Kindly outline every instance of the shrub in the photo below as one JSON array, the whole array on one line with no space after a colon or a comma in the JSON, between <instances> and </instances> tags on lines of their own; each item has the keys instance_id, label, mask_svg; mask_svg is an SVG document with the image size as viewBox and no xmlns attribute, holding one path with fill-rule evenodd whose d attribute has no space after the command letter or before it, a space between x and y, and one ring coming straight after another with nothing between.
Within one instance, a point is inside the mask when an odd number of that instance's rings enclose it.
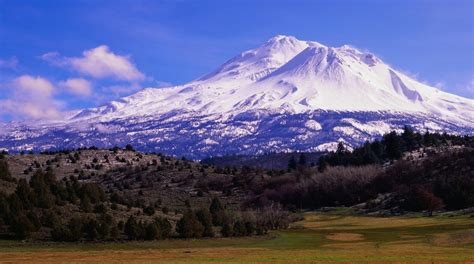
<instances>
[{"instance_id":1,"label":"shrub","mask_svg":"<svg viewBox=\"0 0 474 264\"><path fill-rule=\"evenodd\" d=\"M149 216L151 216L155 214L155 210L152 206L148 206L143 209L143 213Z\"/></svg>"}]
</instances>

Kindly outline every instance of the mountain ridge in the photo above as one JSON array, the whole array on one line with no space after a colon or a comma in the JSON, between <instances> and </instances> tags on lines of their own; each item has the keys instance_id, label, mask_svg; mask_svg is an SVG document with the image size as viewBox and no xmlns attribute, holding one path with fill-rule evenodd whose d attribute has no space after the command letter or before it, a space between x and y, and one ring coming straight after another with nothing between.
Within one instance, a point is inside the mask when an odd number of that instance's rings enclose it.
<instances>
[{"instance_id":1,"label":"mountain ridge","mask_svg":"<svg viewBox=\"0 0 474 264\"><path fill-rule=\"evenodd\" d=\"M226 62L214 71L186 84L163 88L146 88L134 94L95 108L80 110L63 121L35 126L25 123L11 126L9 135L0 136L0 143L10 149L61 147L72 141L71 146L90 144L104 146L133 142L144 150L164 150L167 154L184 155L200 158L211 155L234 154L255 154L265 150L292 151L305 151L331 149L340 141L355 146L366 140L373 139L388 131L410 125L419 130L445 131L451 133L473 133L474 100L450 94L417 81L397 71L372 54L346 45L336 48L326 46L317 42L299 40L290 36L277 35L259 47L245 51ZM84 136L95 137L84 141ZM300 120L284 120L294 118Z\"/></svg>"},{"instance_id":2,"label":"mountain ridge","mask_svg":"<svg viewBox=\"0 0 474 264\"><path fill-rule=\"evenodd\" d=\"M148 88L124 99L147 100L153 102L162 99L159 106L168 105L166 111L181 109L208 113L219 113L243 110L262 108L282 109L287 102L295 112L320 109L331 110L365 111L369 110L393 110L417 112L434 112L459 121L467 121L462 118L463 111L474 112L473 101L443 92L437 89L418 82L398 72L370 53L365 53L346 45L339 48L327 47L316 42L300 41L293 37L278 35L256 49L246 51L228 61L215 71L187 84L166 88ZM179 104L174 107L164 100L169 100L173 102L183 99L184 104ZM338 104L344 94L348 100ZM448 111L443 111L447 106L454 106ZM461 114L453 114L459 107ZM121 105L122 101L114 101L116 105ZM383 97L389 98L385 101L379 102ZM363 103L354 104L355 99ZM215 103L217 97L221 103ZM285 95L292 98L285 99ZM157 110L150 107L151 111ZM365 79L362 75L368 75ZM236 109L239 105L242 109Z\"/></svg>"}]
</instances>

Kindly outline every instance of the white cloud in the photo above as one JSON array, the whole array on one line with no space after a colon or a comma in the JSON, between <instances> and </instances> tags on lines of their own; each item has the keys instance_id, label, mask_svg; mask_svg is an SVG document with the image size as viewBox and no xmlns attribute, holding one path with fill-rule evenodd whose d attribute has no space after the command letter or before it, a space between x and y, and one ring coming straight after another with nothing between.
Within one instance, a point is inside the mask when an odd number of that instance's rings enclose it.
<instances>
[{"instance_id":1,"label":"white cloud","mask_svg":"<svg viewBox=\"0 0 474 264\"><path fill-rule=\"evenodd\" d=\"M82 78L72 78L65 81L63 81L59 82L59 86L65 90L67 92L76 95L84 97L89 97L92 93L92 87L90 82Z\"/></svg>"},{"instance_id":2,"label":"white cloud","mask_svg":"<svg viewBox=\"0 0 474 264\"><path fill-rule=\"evenodd\" d=\"M60 57L60 54L57 52L49 52L40 56L41 59L46 61L53 65L58 66L66 66L68 61Z\"/></svg>"},{"instance_id":3,"label":"white cloud","mask_svg":"<svg viewBox=\"0 0 474 264\"><path fill-rule=\"evenodd\" d=\"M25 93L33 95L36 97L49 97L52 95L54 88L53 84L47 80L38 76L39 77L35 77L28 75L23 75L13 80L12 84L13 88L22 93Z\"/></svg>"},{"instance_id":4,"label":"white cloud","mask_svg":"<svg viewBox=\"0 0 474 264\"><path fill-rule=\"evenodd\" d=\"M145 79L145 75L139 71L131 61L129 57L115 54L105 44L92 49L84 51L82 57L70 57L61 58L57 52L50 52L42 55L41 58L56 66L68 66L81 73L96 78L112 78L124 81L140 81Z\"/></svg>"},{"instance_id":5,"label":"white cloud","mask_svg":"<svg viewBox=\"0 0 474 264\"><path fill-rule=\"evenodd\" d=\"M8 59L0 59L0 68L6 68L13 69L17 67L18 63L18 61L16 57L12 57Z\"/></svg>"},{"instance_id":6,"label":"white cloud","mask_svg":"<svg viewBox=\"0 0 474 264\"><path fill-rule=\"evenodd\" d=\"M53 99L54 87L51 82L39 76L35 77L28 75L23 75L13 80L8 87L10 96L6 99L0 101L0 114L3 114L22 118L47 119L58 118L60 114L59 108L61 103Z\"/></svg>"}]
</instances>

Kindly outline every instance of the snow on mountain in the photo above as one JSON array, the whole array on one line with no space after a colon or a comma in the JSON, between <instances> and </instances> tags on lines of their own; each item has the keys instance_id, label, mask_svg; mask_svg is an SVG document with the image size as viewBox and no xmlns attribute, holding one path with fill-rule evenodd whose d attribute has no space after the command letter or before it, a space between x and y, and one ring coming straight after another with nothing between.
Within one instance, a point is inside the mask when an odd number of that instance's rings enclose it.
<instances>
[{"instance_id":1,"label":"snow on mountain","mask_svg":"<svg viewBox=\"0 0 474 264\"><path fill-rule=\"evenodd\" d=\"M473 133L474 100L464 98L444 92L419 82L397 71L372 54L347 46L335 48L310 41L302 41L290 36L279 36L274 37L258 48L246 51L228 61L213 72L187 84L165 88L147 88L137 93L97 108L85 109L76 113L63 122L46 123L39 127L26 124L9 125L9 135L0 135L0 144L12 149L57 147L55 148L91 145L106 146L131 142L144 150L164 151L173 154L201 158L209 155L242 153L251 154L267 151L316 150L330 148L339 141L344 141L349 145L356 145L366 140L375 138L388 131L409 125L421 130L429 129L454 133Z\"/></svg>"}]
</instances>

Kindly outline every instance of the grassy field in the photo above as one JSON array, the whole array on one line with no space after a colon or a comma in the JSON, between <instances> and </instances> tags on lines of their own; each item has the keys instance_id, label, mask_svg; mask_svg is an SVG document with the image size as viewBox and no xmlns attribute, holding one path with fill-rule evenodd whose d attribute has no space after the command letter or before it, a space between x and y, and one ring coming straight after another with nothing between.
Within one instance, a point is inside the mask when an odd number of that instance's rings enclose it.
<instances>
[{"instance_id":1,"label":"grassy field","mask_svg":"<svg viewBox=\"0 0 474 264\"><path fill-rule=\"evenodd\" d=\"M292 229L272 233L268 236L262 237L236 238L231 239L223 238L195 240L174 240L150 242L65 244L47 243L23 244L19 242L0 241L0 263L207 263L272 263L276 262L297 263L362 263L366 262L381 263L442 263L455 262L474 263L474 219L467 216L412 217L395 217L387 218L311 213L307 213L304 220L293 225Z\"/></svg>"}]
</instances>

